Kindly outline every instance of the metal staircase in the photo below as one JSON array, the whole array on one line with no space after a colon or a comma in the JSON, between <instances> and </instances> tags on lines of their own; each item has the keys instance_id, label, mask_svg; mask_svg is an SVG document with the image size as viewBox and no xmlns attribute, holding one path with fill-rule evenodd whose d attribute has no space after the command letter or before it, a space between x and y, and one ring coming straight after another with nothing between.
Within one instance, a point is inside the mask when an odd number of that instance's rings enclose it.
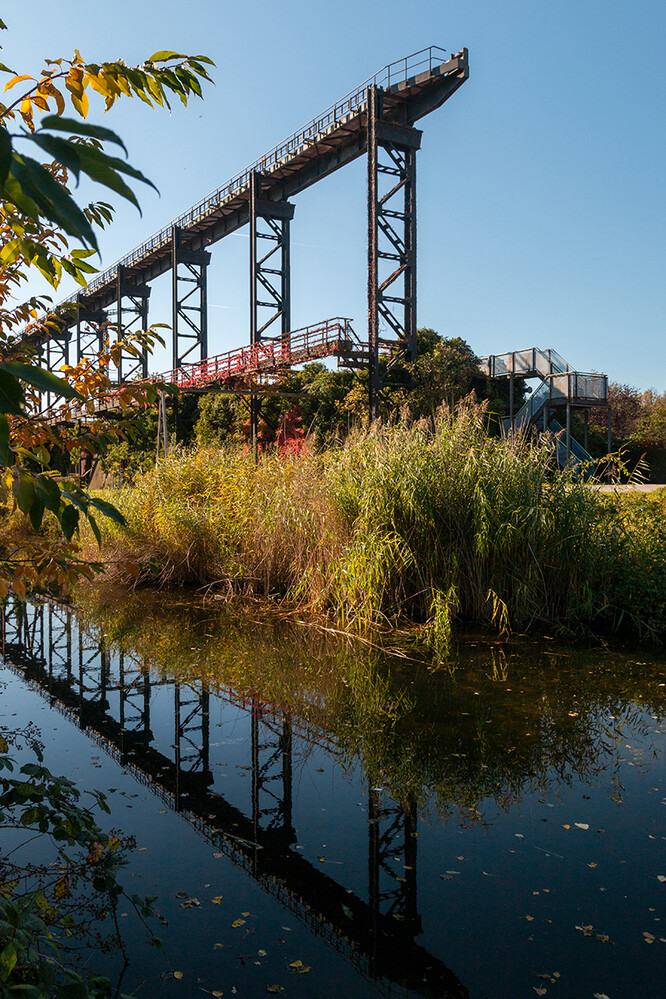
<instances>
[{"instance_id":1,"label":"metal staircase","mask_svg":"<svg viewBox=\"0 0 666 999\"><path fill-rule=\"evenodd\" d=\"M526 431L533 427L553 435L558 463L561 467L568 465L582 465L593 460L587 451L587 429L590 408L608 407L608 380L605 374L575 371L560 354L551 349L530 348L481 358L479 367L483 374L491 378L508 378L510 382L510 415L502 420L504 432ZM514 382L516 378L525 379L540 378L540 383L519 411L514 413ZM585 447L582 446L571 437L571 408L581 409L584 414ZM565 426L561 425L552 415L559 410L565 411ZM610 450L611 423L609 410L608 433Z\"/></svg>"}]
</instances>

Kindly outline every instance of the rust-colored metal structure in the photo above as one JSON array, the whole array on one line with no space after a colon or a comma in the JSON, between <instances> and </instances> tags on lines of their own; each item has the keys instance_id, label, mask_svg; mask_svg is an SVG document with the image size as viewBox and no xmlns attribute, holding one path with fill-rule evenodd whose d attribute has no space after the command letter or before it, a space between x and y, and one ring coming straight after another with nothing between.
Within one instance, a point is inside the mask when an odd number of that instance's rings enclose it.
<instances>
[{"instance_id":1,"label":"rust-colored metal structure","mask_svg":"<svg viewBox=\"0 0 666 999\"><path fill-rule=\"evenodd\" d=\"M86 290L61 303L61 329L45 338L44 363L53 371L68 359L73 344L77 361L94 351L98 340L97 324L105 318L116 322L120 332L147 326L150 281L171 270L172 278L172 344L173 370L208 358L207 283L208 247L247 224L250 228L250 346L272 339L288 346L291 324L290 225L294 215L293 196L361 156L368 155L368 340L346 360L349 365L369 369L369 413L375 418L384 369L402 358L414 358L416 347L416 156L422 134L414 124L447 101L470 75L466 48L451 56L434 45L388 65L103 272L94 278ZM147 358L122 357L116 374L120 382L147 374ZM253 397L253 420L256 427L257 405Z\"/></svg>"}]
</instances>

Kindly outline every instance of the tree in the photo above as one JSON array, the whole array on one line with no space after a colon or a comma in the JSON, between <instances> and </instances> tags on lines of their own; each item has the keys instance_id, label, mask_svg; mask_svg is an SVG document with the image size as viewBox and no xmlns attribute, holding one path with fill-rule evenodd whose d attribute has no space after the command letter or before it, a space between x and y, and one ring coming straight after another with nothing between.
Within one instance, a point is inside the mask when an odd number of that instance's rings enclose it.
<instances>
[{"instance_id":1,"label":"tree","mask_svg":"<svg viewBox=\"0 0 666 999\"><path fill-rule=\"evenodd\" d=\"M89 259L98 249L96 230L111 221L114 209L104 201L80 207L69 190L69 181L84 176L140 207L130 182L153 184L125 160L107 151L110 145L127 152L121 139L110 129L86 122L91 94L102 96L106 112L122 97L139 99L150 107L169 107L174 95L186 105L193 94L201 98L201 81L210 79L207 67L213 64L205 57L158 50L140 66L128 67L123 61L86 63L77 49L71 59L48 60L38 75L16 73L0 62L0 72L10 75L4 88L12 103L0 105L0 466L4 471L4 490L14 509L28 518L37 533L47 510L57 519L61 533L57 539L36 535L12 545L0 561L0 598L11 589L23 596L28 586L67 582L78 573L90 574L97 567L80 558L77 539L81 516L86 518L99 541L100 534L96 519L100 514L122 522L122 515L105 501L92 496L73 481L59 482L51 458L58 449L70 455L83 449L100 454L112 440L131 438L138 430L127 414L114 426L94 416L93 398L112 390L106 371L122 350L139 353L160 339L155 327L120 341L112 323L103 328L104 345L96 360L85 360L56 376L39 367L37 344L56 333L61 318L52 309L50 296L36 296L13 304L33 267L56 289L66 274L84 288L96 268ZM120 406L146 405L154 399L154 385L126 386L119 394ZM88 411L91 419L81 427L72 422L72 403ZM40 392L51 392L61 403L40 413ZM68 102L78 117L64 117Z\"/></svg>"}]
</instances>

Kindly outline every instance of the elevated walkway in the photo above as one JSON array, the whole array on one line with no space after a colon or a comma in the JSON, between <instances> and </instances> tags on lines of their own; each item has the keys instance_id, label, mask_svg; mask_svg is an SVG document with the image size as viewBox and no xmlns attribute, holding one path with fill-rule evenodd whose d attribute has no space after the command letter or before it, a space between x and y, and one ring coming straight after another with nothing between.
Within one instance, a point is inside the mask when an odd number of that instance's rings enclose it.
<instances>
[{"instance_id":1,"label":"elevated walkway","mask_svg":"<svg viewBox=\"0 0 666 999\"><path fill-rule=\"evenodd\" d=\"M526 431L532 428L553 433L555 437L558 464L562 467L568 464L582 464L593 460L588 452L588 422L590 408L608 407L608 380L605 374L575 371L556 350L532 348L488 356L480 360L480 371L489 378L507 378L510 382L510 415L503 420L504 432ZM538 386L518 412L514 413L514 382L516 378L541 380ZM584 447L571 437L571 413L574 407L584 412ZM553 413L564 410L564 427L553 417ZM610 452L611 422L609 409L608 426L608 447Z\"/></svg>"},{"instance_id":2,"label":"elevated walkway","mask_svg":"<svg viewBox=\"0 0 666 999\"><path fill-rule=\"evenodd\" d=\"M80 300L91 310L107 308L116 302L118 266L122 268L126 279L140 286L172 268L173 232L177 228L188 251L200 251L249 222L252 175L261 175L264 185L262 196L266 202L283 202L365 153L367 148L367 88L380 87L385 97L384 133L410 126L443 104L465 81L469 74L467 49L450 56L439 46L430 46L384 67L298 130L268 151L229 180L91 280L84 292L75 293L60 304L74 306ZM75 326L76 318L73 312L62 316L65 326Z\"/></svg>"}]
</instances>

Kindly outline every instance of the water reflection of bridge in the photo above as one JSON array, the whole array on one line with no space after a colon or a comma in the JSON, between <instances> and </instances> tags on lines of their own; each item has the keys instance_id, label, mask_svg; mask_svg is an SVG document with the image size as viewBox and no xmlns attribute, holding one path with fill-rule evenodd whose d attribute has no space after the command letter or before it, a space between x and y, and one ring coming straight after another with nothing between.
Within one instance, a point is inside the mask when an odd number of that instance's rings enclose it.
<instances>
[{"instance_id":1,"label":"water reflection of bridge","mask_svg":"<svg viewBox=\"0 0 666 999\"><path fill-rule=\"evenodd\" d=\"M297 838L292 819L293 752L295 739L318 743L334 753L337 745L323 732L313 733L286 709L264 704L257 695L239 696L226 687L211 694L206 682L151 678L149 664L129 650L111 650L102 638L86 631L66 606L50 601L28 605L7 603L2 610L2 653L6 662L33 683L50 704L66 714L100 746L173 809L186 815L200 834L259 883L265 891L375 983L381 994L399 995L403 989L429 997L467 997L467 991L444 964L414 941L421 930L417 901L417 812L414 800L394 801L370 781L368 791L368 893L366 901L326 874L295 849ZM252 777L250 799L245 809L237 807L215 790L210 757L210 697L233 704L249 717ZM161 687L173 695L173 741L168 755L158 747L151 726L153 695Z\"/></svg>"}]
</instances>

